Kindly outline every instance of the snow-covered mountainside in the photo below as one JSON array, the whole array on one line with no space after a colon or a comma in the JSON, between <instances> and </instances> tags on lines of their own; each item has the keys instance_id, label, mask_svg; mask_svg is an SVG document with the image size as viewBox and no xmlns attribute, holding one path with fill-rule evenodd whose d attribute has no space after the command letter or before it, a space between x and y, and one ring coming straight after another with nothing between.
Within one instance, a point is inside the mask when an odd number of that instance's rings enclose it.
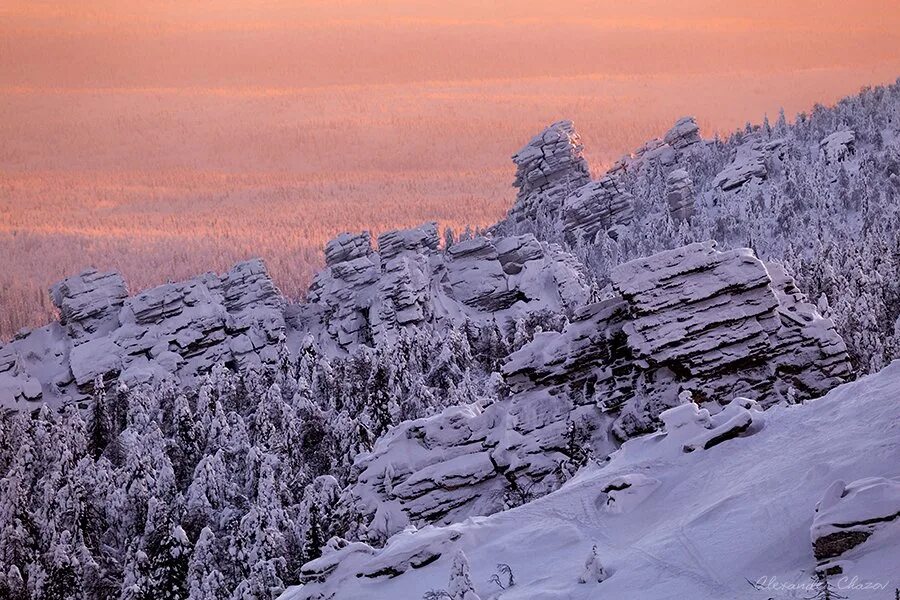
<instances>
[{"instance_id":1,"label":"snow-covered mountainside","mask_svg":"<svg viewBox=\"0 0 900 600\"><path fill-rule=\"evenodd\" d=\"M199 600L275 598L287 585L308 582L296 595L312 598L419 597L454 572L448 588L456 598L492 597L486 570L498 562L512 567L517 584L502 570L503 598L629 596L639 588L654 598L759 595L742 579L847 568L862 576L896 565L898 449L895 407L897 365L855 384L848 381L890 363L900 346L900 82L784 122L748 127L724 140L705 140L688 116L593 180L573 123L556 122L515 154L517 198L506 219L486 232L440 235L434 223L382 234L374 244L368 232L340 234L325 246L325 265L301 302L282 298L260 260L130 295L120 275L87 269L50 289L60 320L0 345L0 408L0 487L0 598L45 598L56 585L80 586L86 598L152 598L167 593Z\"/></svg>"},{"instance_id":2,"label":"snow-covered mountainside","mask_svg":"<svg viewBox=\"0 0 900 600\"><path fill-rule=\"evenodd\" d=\"M454 555L461 549L468 558L474 591L483 599L528 600L616 598L686 598L702 600L809 597L823 537L831 532L866 531L856 539L830 544L835 554L821 559L835 589L850 599L891 598L900 572L900 444L898 440L900 363L894 363L878 374L838 388L822 398L804 405L775 407L763 412L736 407L735 416L746 413L754 423L737 437L685 452L696 439L710 439L709 417L688 404L666 419L665 431L629 441L604 463L587 467L560 490L513 510L444 527L410 528L390 539L384 548L333 542L333 551L303 567L309 584L286 593L282 600L422 598L430 590L447 589ZM602 569L601 579L579 583L594 546ZM509 565L516 583L504 589L490 581L499 564ZM876 585L877 589L851 589L853 576L857 586Z\"/></svg>"},{"instance_id":3,"label":"snow-covered mountainside","mask_svg":"<svg viewBox=\"0 0 900 600\"><path fill-rule=\"evenodd\" d=\"M612 285L621 296L582 307L561 332L543 332L510 356L502 369L512 394L485 406L451 407L436 416L400 424L376 443L372 452L358 456L355 467L360 472L346 499L369 520L368 537L381 540L408 525L450 522L475 514L489 514L540 495L560 485L584 458L586 449L597 458L607 455L622 440L657 429L662 411L685 402L685 394L698 402L724 403L739 395L749 395L765 407L783 401L819 396L850 376L845 347L830 321L822 317L793 289L793 283L779 268L767 267L746 250L719 252L710 244L696 244L616 267Z\"/></svg>"}]
</instances>

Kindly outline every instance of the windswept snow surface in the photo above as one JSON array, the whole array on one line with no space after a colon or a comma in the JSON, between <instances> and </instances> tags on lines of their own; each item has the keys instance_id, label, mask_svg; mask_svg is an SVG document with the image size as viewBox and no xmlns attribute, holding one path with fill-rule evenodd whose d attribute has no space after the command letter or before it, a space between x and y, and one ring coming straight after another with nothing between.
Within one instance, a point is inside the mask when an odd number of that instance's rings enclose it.
<instances>
[{"instance_id":1,"label":"windswept snow surface","mask_svg":"<svg viewBox=\"0 0 900 600\"><path fill-rule=\"evenodd\" d=\"M484 599L521 600L655 599L720 600L808 597L815 561L809 535L816 505L835 480L852 481L875 476L890 478L900 477L900 364L898 360L879 373L837 388L819 400L796 406L777 406L766 411L763 429L698 452L684 453L680 443L668 443L663 432L628 441L605 465L587 467L558 491L513 510L469 520L443 528L460 536L437 535L436 527L398 534L374 555L362 553L348 555L326 581L287 590L281 600L324 598L347 600L417 600L428 590L446 588L453 553L461 548L469 558L477 593ZM893 598L894 589L900 586L900 523L896 520L880 526L870 538L838 559L844 573L831 578L832 585L850 600ZM443 540L440 559L392 578L359 576L376 562L385 566L417 544L417 538L427 544L432 539ZM655 481L652 491L635 497L638 503L621 512L609 510L603 488L624 481ZM595 585L577 582L594 544L609 579ZM503 592L488 580L499 562L511 565L517 584ZM760 582L762 589L754 589L747 581Z\"/></svg>"}]
</instances>

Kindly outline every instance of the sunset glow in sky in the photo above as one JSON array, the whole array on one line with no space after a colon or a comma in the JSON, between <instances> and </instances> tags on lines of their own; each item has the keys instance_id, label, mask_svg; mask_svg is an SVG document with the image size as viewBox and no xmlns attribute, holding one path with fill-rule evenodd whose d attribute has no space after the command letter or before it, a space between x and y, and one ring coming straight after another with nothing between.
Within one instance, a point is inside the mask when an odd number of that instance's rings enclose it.
<instances>
[{"instance_id":1,"label":"sunset glow in sky","mask_svg":"<svg viewBox=\"0 0 900 600\"><path fill-rule=\"evenodd\" d=\"M237 87L270 88L519 78L548 76L637 75L730 71L775 72L854 66L866 67L898 60L900 9L895 1L722 0L560 2L524 1L277 1L115 0L70 2L7 0L0 9L0 32L3 42L2 79L5 86L88 88L107 87Z\"/></svg>"},{"instance_id":2,"label":"sunset glow in sky","mask_svg":"<svg viewBox=\"0 0 900 600\"><path fill-rule=\"evenodd\" d=\"M72 1L4 0L0 12L0 254L19 267L0 273L0 338L23 324L45 321L47 308L35 311L49 284L88 265L123 271L133 290L262 255L285 293L298 297L321 260L320 246L338 231L392 228L433 220L456 227L489 225L501 216L513 200L511 154L548 123L566 117L576 122L594 172L668 128L680 115L693 114L707 137L776 115L781 106L789 116L900 76L900 4L895 0L600 1L596 2L495 1L292 1L102 0Z\"/></svg>"}]
</instances>

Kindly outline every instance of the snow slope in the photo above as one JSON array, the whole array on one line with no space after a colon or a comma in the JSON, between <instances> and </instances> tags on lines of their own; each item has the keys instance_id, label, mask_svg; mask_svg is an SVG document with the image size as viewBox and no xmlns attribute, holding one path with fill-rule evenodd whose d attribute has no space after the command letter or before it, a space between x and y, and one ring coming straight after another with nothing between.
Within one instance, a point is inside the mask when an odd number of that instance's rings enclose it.
<instances>
[{"instance_id":1,"label":"snow slope","mask_svg":"<svg viewBox=\"0 0 900 600\"><path fill-rule=\"evenodd\" d=\"M776 584L808 586L815 561L809 535L816 505L835 480L851 481L874 476L893 478L900 476L900 364L897 360L879 373L837 388L819 400L796 406L776 406L765 412L765 427L752 435L726 441L707 450L684 453L677 441L659 433L628 441L605 465L587 467L558 491L513 510L440 528L429 527L396 535L382 551L349 553L325 581L287 590L281 599L333 598L342 600L417 599L430 589L446 588L454 550L462 548L469 558L476 589L482 599L527 600L617 598L714 600L753 598L800 598L812 595L809 590L755 589L746 582L775 578ZM867 541L842 556L843 575L831 579L849 599L892 598L895 587L900 587L900 519L881 525ZM442 555L437 560L393 578L357 576L376 565L390 565L412 548L423 545ZM607 508L606 485L626 475L643 488L613 510ZM578 584L578 578L594 543L609 578L600 584ZM498 563L510 564L517 584L504 592L488 581ZM879 590L848 589L855 576L857 586L866 582L886 588Z\"/></svg>"}]
</instances>

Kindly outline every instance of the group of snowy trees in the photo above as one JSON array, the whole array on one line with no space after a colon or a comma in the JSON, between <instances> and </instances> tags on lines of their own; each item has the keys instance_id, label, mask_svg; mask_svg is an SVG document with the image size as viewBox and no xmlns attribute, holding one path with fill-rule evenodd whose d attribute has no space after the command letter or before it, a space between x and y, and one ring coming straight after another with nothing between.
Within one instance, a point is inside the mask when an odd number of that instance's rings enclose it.
<instances>
[{"instance_id":1,"label":"group of snowy trees","mask_svg":"<svg viewBox=\"0 0 900 600\"><path fill-rule=\"evenodd\" d=\"M328 358L309 340L294 357L283 351L281 364L264 372L235 373L219 366L193 388L181 389L172 381L134 388L98 381L92 398L85 405L6 414L0 418L0 526L0 597L21 600L143 599L242 600L274 598L287 585L298 582L300 565L319 556L328 539L358 527L358 516L340 502L340 493L351 477L354 456L370 449L377 438L399 421L426 416L453 404L491 401L506 392L497 377L488 375L511 349L526 342L541 325L524 321L505 333L494 323L479 327L469 324L442 332L426 329L401 332L390 346L361 347L346 357ZM546 326L557 325L550 314Z\"/></svg>"},{"instance_id":2,"label":"group of snowy trees","mask_svg":"<svg viewBox=\"0 0 900 600\"><path fill-rule=\"evenodd\" d=\"M752 247L762 259L783 262L804 293L835 321L859 373L875 371L900 354L900 124L900 82L890 86L867 89L828 108L818 106L789 125L782 114L774 124L750 125L726 138L706 145L677 167L661 165L657 159L619 173L619 185L634 196L634 218L629 226L617 226L614 237L602 231L593 239L570 241L562 235L560 218L553 214L533 222L503 224L499 230L528 230L542 239L557 242L578 256L601 290L609 282L608 273L617 264L696 241L716 239L722 247ZM739 190L722 191L715 186L715 177L728 165L737 147L754 141L775 147L766 161L767 178L746 183ZM693 181L696 213L689 220L678 222L670 216L666 196L666 177L673 168L685 168ZM855 152L839 160L829 160L820 149L820 141L833 132L846 130L855 132Z\"/></svg>"}]
</instances>

